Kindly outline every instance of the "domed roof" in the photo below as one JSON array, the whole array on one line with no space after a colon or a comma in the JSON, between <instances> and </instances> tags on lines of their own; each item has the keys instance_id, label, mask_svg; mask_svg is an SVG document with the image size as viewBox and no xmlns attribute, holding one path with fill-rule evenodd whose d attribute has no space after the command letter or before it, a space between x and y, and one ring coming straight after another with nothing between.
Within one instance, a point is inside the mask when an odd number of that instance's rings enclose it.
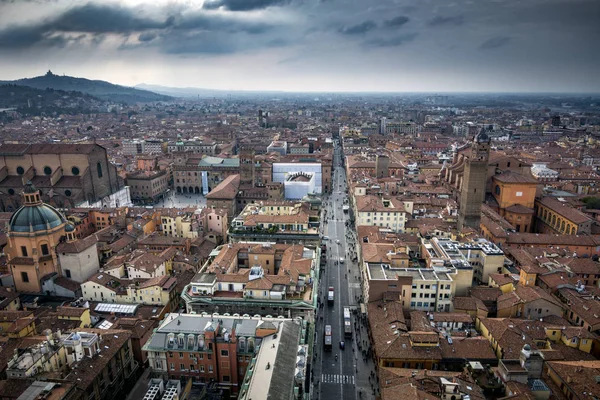
<instances>
[{"instance_id":1,"label":"domed roof","mask_svg":"<svg viewBox=\"0 0 600 400\"><path fill-rule=\"evenodd\" d=\"M71 223L67 223L65 227L65 232L71 232L75 231L75 228L73 224Z\"/></svg>"},{"instance_id":2,"label":"domed roof","mask_svg":"<svg viewBox=\"0 0 600 400\"><path fill-rule=\"evenodd\" d=\"M54 228L66 222L63 216L54 208L46 204L41 203L36 205L24 205L13 214L9 223L9 229L13 232L32 232L43 231Z\"/></svg>"}]
</instances>

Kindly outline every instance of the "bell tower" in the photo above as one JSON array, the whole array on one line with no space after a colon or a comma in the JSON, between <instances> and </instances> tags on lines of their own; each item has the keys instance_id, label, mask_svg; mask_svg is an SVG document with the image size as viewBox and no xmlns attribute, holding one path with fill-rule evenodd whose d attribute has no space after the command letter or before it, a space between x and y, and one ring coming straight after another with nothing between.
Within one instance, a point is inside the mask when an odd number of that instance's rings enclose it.
<instances>
[{"instance_id":1,"label":"bell tower","mask_svg":"<svg viewBox=\"0 0 600 400\"><path fill-rule=\"evenodd\" d=\"M458 229L461 230L465 227L470 227L478 230L480 224L481 206L485 198L485 192L489 159L490 145L490 137L482 130L474 137L469 154L465 162L463 181L460 193L458 224Z\"/></svg>"}]
</instances>

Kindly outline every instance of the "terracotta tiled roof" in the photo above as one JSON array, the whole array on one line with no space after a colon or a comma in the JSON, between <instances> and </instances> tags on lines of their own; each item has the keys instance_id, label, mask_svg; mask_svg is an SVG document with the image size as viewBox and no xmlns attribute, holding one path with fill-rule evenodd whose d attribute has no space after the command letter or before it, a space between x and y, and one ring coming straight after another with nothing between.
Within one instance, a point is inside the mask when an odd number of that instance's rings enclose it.
<instances>
[{"instance_id":1,"label":"terracotta tiled roof","mask_svg":"<svg viewBox=\"0 0 600 400\"><path fill-rule=\"evenodd\" d=\"M208 193L206 196L207 199L226 199L233 200L237 195L240 183L240 175L232 175L226 178Z\"/></svg>"}]
</instances>

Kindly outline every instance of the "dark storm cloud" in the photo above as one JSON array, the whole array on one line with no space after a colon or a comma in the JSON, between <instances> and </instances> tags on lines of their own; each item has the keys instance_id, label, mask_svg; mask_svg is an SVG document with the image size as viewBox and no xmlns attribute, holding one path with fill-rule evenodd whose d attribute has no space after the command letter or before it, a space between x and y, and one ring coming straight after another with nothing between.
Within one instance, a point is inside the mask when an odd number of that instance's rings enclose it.
<instances>
[{"instance_id":1,"label":"dark storm cloud","mask_svg":"<svg viewBox=\"0 0 600 400\"><path fill-rule=\"evenodd\" d=\"M274 27L263 22L256 22L220 15L208 15L204 12L187 12L183 14L174 9L167 8L161 9L163 15L161 19L144 16L136 8L127 8L116 5L100 5L89 3L82 6L72 8L52 18L48 18L30 25L10 26L0 30L0 49L20 50L36 46L46 48L63 47L71 43L81 42L83 37L89 38L89 44L99 44L107 34L116 34L123 38L125 42L118 48L122 50L143 47L158 47L161 51L175 54L190 53L214 52L222 53L230 51L237 46L229 42L232 38L219 38L217 32L226 36L238 34L262 35ZM133 34L137 34L137 44L127 40ZM206 43L209 35L215 43ZM216 49L219 44L223 45L222 49ZM85 35L74 37L74 33Z\"/></svg>"},{"instance_id":2,"label":"dark storm cloud","mask_svg":"<svg viewBox=\"0 0 600 400\"><path fill-rule=\"evenodd\" d=\"M274 26L263 22L255 22L238 20L223 16L217 15L206 15L205 13L198 12L191 13L176 19L173 25L173 30L199 30L220 31L234 33L239 32L243 32L251 34L258 34L265 33Z\"/></svg>"},{"instance_id":3,"label":"dark storm cloud","mask_svg":"<svg viewBox=\"0 0 600 400\"><path fill-rule=\"evenodd\" d=\"M204 3L203 8L208 9L217 9L222 7L227 10L234 11L247 11L264 9L273 6L278 6L283 5L289 3L289 0L209 0Z\"/></svg>"},{"instance_id":4,"label":"dark storm cloud","mask_svg":"<svg viewBox=\"0 0 600 400\"><path fill-rule=\"evenodd\" d=\"M462 25L464 22L464 18L461 14L456 16L436 16L427 23L431 26L439 26L450 25L455 26Z\"/></svg>"},{"instance_id":5,"label":"dark storm cloud","mask_svg":"<svg viewBox=\"0 0 600 400\"><path fill-rule=\"evenodd\" d=\"M92 3L69 10L54 20L47 23L47 28L57 31L74 32L103 33L127 33L152 29L159 29L169 27L173 22L173 18L168 18L162 21L136 16L135 10L113 5L100 5Z\"/></svg>"},{"instance_id":6,"label":"dark storm cloud","mask_svg":"<svg viewBox=\"0 0 600 400\"><path fill-rule=\"evenodd\" d=\"M148 42L153 40L158 36L154 33L150 32L147 32L143 33L138 36L138 40L141 42Z\"/></svg>"},{"instance_id":7,"label":"dark storm cloud","mask_svg":"<svg viewBox=\"0 0 600 400\"><path fill-rule=\"evenodd\" d=\"M409 34L401 35L393 37L377 38L371 39L364 42L363 41L363 45L367 47L394 47L399 46L412 41L418 36L416 33L411 33Z\"/></svg>"},{"instance_id":8,"label":"dark storm cloud","mask_svg":"<svg viewBox=\"0 0 600 400\"><path fill-rule=\"evenodd\" d=\"M376 28L377 24L372 20L368 20L359 24L352 26L341 28L339 31L340 33L348 35L355 35L364 34Z\"/></svg>"},{"instance_id":9,"label":"dark storm cloud","mask_svg":"<svg viewBox=\"0 0 600 400\"><path fill-rule=\"evenodd\" d=\"M479 47L480 49L485 50L498 48L506 45L511 41L511 37L502 36L498 36L490 39L482 43Z\"/></svg>"},{"instance_id":10,"label":"dark storm cloud","mask_svg":"<svg viewBox=\"0 0 600 400\"><path fill-rule=\"evenodd\" d=\"M15 27L0 31L0 48L11 49L18 49L31 47L37 44L41 44L47 47L64 47L68 42L63 36L54 36L37 27Z\"/></svg>"},{"instance_id":11,"label":"dark storm cloud","mask_svg":"<svg viewBox=\"0 0 600 400\"><path fill-rule=\"evenodd\" d=\"M19 49L39 45L46 47L52 47L63 46L71 40L64 33L86 33L94 35L100 35L109 33L126 34L154 29L163 29L173 25L173 18L168 18L162 21L136 16L134 10L116 6L98 5L89 3L82 6L73 8L53 18L44 20L34 24L18 26L12 25L0 30L0 48Z\"/></svg>"},{"instance_id":12,"label":"dark storm cloud","mask_svg":"<svg viewBox=\"0 0 600 400\"><path fill-rule=\"evenodd\" d=\"M396 17L391 19L384 22L384 26L391 28L397 28L402 26L411 20L408 17L404 16L398 16Z\"/></svg>"}]
</instances>

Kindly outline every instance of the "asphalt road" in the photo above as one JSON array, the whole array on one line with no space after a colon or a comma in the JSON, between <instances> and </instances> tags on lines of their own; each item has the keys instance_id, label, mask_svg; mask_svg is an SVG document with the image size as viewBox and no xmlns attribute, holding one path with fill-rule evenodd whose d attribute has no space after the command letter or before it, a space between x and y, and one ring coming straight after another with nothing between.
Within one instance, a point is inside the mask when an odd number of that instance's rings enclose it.
<instances>
[{"instance_id":1,"label":"asphalt road","mask_svg":"<svg viewBox=\"0 0 600 400\"><path fill-rule=\"evenodd\" d=\"M329 236L329 240L324 242L327 246L327 262L320 284L320 298L323 306L319 308L316 329L317 342L315 349L317 358L313 377L313 399L372 399L369 375L373 369L372 361L363 359L356 342L367 338L366 331L361 335L357 335L354 323L356 316L352 314L353 324L353 339L344 338L343 309L347 305L354 309L359 306L355 296L360 296L360 288L358 266L351 261L350 253L355 251L355 234L345 224L349 218L348 214L344 214L342 207L347 198L346 189L345 172L341 164L341 150L336 146L334 158L333 192L326 200L323 234ZM330 353L323 350L324 325L332 325L333 348ZM327 303L327 290L331 285L335 290L335 298L333 306ZM340 341L345 341L345 350L340 349ZM344 263L339 263L340 257L344 258Z\"/></svg>"}]
</instances>

